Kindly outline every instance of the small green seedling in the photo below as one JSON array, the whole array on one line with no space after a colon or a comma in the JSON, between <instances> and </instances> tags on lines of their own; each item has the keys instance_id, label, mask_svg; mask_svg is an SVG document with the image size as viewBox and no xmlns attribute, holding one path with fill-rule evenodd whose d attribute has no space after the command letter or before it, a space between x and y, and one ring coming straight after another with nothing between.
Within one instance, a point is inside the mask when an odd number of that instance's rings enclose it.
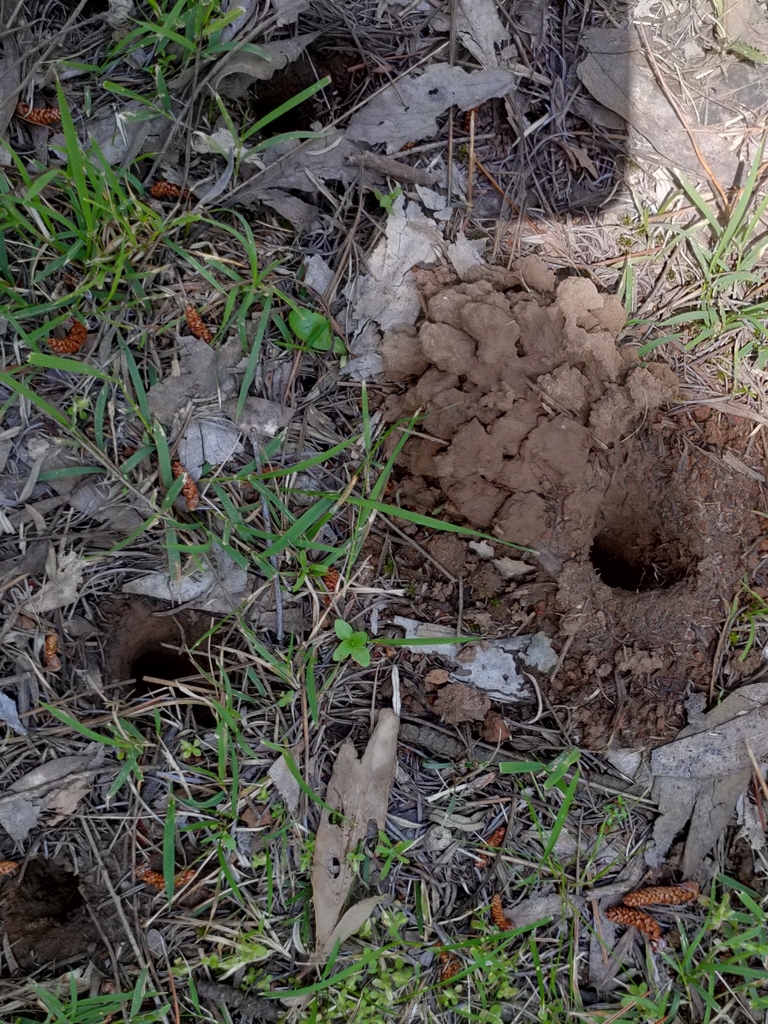
<instances>
[{"instance_id":1,"label":"small green seedling","mask_svg":"<svg viewBox=\"0 0 768 1024\"><path fill-rule=\"evenodd\" d=\"M342 619L336 618L334 624L335 633L340 641L333 654L333 660L338 662L350 658L362 667L369 667L371 659L371 654L368 646L369 638L365 631L354 631L351 625Z\"/></svg>"},{"instance_id":2,"label":"small green seedling","mask_svg":"<svg viewBox=\"0 0 768 1024\"><path fill-rule=\"evenodd\" d=\"M398 186L389 193L383 193L377 188L373 188L374 193L381 207L388 213L392 210L393 205L396 200L402 193L402 187Z\"/></svg>"},{"instance_id":3,"label":"small green seedling","mask_svg":"<svg viewBox=\"0 0 768 1024\"><path fill-rule=\"evenodd\" d=\"M186 761L202 757L202 748L198 738L195 737L190 740L182 738L180 742L182 759Z\"/></svg>"}]
</instances>

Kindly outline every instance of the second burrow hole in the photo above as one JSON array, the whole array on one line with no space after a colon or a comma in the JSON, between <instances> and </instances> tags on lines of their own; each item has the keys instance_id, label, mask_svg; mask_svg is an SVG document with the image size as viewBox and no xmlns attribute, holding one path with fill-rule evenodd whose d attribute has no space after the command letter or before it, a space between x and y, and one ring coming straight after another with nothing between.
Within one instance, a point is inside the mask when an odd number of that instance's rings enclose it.
<instances>
[{"instance_id":1,"label":"second burrow hole","mask_svg":"<svg viewBox=\"0 0 768 1024\"><path fill-rule=\"evenodd\" d=\"M195 651L192 657L188 651L210 628L210 617L186 610L166 616L167 606L144 598L132 598L115 602L107 611L107 618L112 624L113 639L107 657L107 672L111 683L125 682L123 692L128 699L149 699L169 692L178 696L180 703L188 701L188 695L171 684L185 679L190 689L204 692L212 688L203 674L210 675L211 667L210 658L203 652ZM216 719L210 708L202 702L189 705L192 718L197 727L207 729L215 727Z\"/></svg>"}]
</instances>

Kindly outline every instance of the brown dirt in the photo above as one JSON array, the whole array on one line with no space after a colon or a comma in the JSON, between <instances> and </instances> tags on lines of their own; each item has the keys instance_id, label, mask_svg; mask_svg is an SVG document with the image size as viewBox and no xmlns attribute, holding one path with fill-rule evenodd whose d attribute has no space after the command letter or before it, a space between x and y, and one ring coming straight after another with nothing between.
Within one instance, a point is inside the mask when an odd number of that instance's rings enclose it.
<instances>
[{"instance_id":1,"label":"brown dirt","mask_svg":"<svg viewBox=\"0 0 768 1024\"><path fill-rule=\"evenodd\" d=\"M57 862L39 857L29 861L20 878L9 876L3 879L0 889L0 922L6 934L15 960L24 968L55 962L60 964L85 952L93 953L101 944L98 930L88 910L87 895L77 876Z\"/></svg>"},{"instance_id":2,"label":"brown dirt","mask_svg":"<svg viewBox=\"0 0 768 1024\"><path fill-rule=\"evenodd\" d=\"M564 664L547 695L569 714L569 733L581 746L653 745L671 738L683 724L682 700L689 685L706 686L725 608L747 567L742 557L760 536L761 519L752 511L766 507L759 483L729 468L717 454L728 449L750 466L749 425L730 422L724 416L665 416L660 410L674 403L679 383L665 362L639 363L634 346L617 344L625 321L619 299L600 294L589 280L570 277L559 284L537 259L528 257L512 273L493 271L493 279L449 285L437 275L423 276L427 316L418 330L390 331L384 338L383 362L390 381L418 380L383 406L389 423L423 410L417 433L400 455L400 502L423 512L436 512L538 552L538 575L509 585L490 563L467 562L453 539L433 542L429 552L451 572L467 577L476 600L487 602L487 618L498 628L517 628L531 610L565 653ZM499 547L495 555L516 555Z\"/></svg>"},{"instance_id":3,"label":"brown dirt","mask_svg":"<svg viewBox=\"0 0 768 1024\"><path fill-rule=\"evenodd\" d=\"M140 693L143 674L171 680L194 674L198 671L184 649L194 643L210 628L211 617L191 611L176 611L169 616L167 603L134 596L112 600L104 609L106 627L111 638L106 660L107 677L110 683L137 678ZM200 663L200 656L195 653L195 659Z\"/></svg>"}]
</instances>

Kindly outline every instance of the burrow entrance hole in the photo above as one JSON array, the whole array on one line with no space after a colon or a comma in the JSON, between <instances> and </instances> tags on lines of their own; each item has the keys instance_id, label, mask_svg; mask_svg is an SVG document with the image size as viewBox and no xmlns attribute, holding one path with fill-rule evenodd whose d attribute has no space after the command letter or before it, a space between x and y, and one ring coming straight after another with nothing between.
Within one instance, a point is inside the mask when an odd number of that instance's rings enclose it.
<instances>
[{"instance_id":1,"label":"burrow entrance hole","mask_svg":"<svg viewBox=\"0 0 768 1024\"><path fill-rule=\"evenodd\" d=\"M210 688L199 672L210 672L210 661L203 652L196 650L192 657L187 651L210 629L210 619L186 610L172 616L157 613L166 611L166 606L147 598L132 596L115 600L105 610L105 631L109 629L112 639L105 665L108 678L121 685L122 699L139 700L167 699L169 693L184 702L192 699L174 686L165 686L153 678L171 683L188 678L190 689L204 692ZM204 730L215 727L215 717L205 702L190 704L190 711L196 725Z\"/></svg>"},{"instance_id":2,"label":"burrow entrance hole","mask_svg":"<svg viewBox=\"0 0 768 1024\"><path fill-rule=\"evenodd\" d=\"M657 535L638 535L627 529L615 531L606 530L595 535L589 554L591 563L603 583L609 587L631 592L643 592L667 589L684 580L688 574L688 567L679 555L679 544L672 540L665 540Z\"/></svg>"},{"instance_id":3,"label":"burrow entrance hole","mask_svg":"<svg viewBox=\"0 0 768 1024\"><path fill-rule=\"evenodd\" d=\"M130 677L134 679L133 696L145 696L154 694L160 684L151 680L158 679L174 682L184 678L197 676L200 672L189 656L174 650L169 646L155 642L149 648L145 645L138 647L134 659L130 665Z\"/></svg>"},{"instance_id":4,"label":"burrow entrance hole","mask_svg":"<svg viewBox=\"0 0 768 1024\"><path fill-rule=\"evenodd\" d=\"M163 689L163 683L153 681L158 679L172 683L190 677L190 686L197 688L206 685L200 674L200 670L189 656L171 646L155 641L150 645L145 644L138 648L133 661L131 661L129 674L135 681L132 687L131 696L142 698L153 698ZM190 706L191 714L196 726L206 730L216 728L216 717L206 704L196 703ZM184 695L180 693L182 700Z\"/></svg>"},{"instance_id":5,"label":"burrow entrance hole","mask_svg":"<svg viewBox=\"0 0 768 1024\"><path fill-rule=\"evenodd\" d=\"M80 878L61 864L43 857L36 857L29 861L20 877L10 876L4 880L0 897L0 919L16 958L20 964L64 961L84 951L94 940L97 934L80 887Z\"/></svg>"}]
</instances>

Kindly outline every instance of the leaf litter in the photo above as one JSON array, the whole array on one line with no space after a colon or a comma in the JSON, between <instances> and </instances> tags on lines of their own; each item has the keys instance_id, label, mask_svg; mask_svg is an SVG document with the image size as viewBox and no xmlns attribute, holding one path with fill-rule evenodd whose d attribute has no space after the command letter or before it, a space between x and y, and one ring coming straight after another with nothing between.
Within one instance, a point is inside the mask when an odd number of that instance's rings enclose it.
<instances>
[{"instance_id":1,"label":"leaf litter","mask_svg":"<svg viewBox=\"0 0 768 1024\"><path fill-rule=\"evenodd\" d=\"M369 837L371 822L374 822L378 829L404 828L409 838L419 839L421 822L419 809L425 794L436 804L449 795L453 799L455 792L471 797L477 782L480 790L489 794L492 807L504 807L510 788L504 779L499 779L493 772L484 773L480 781L468 776L457 767L426 768L419 755L449 756L457 764L464 762L471 751L448 730L432 724L429 730L425 724L409 723L407 733L404 730L400 739L406 739L416 753L407 770L397 773L397 785L391 785L397 751L397 726L390 724L385 738L379 735L381 724L392 713L379 709L379 723L369 742L368 752L359 761L350 749L351 741L344 741L329 785L324 790L321 777L313 780L320 794L337 805L353 825L347 823L339 824L328 814L325 826L336 844L330 841L327 834L323 838L333 852L333 858L346 865L350 855L360 853L360 843ZM449 205L417 192L424 207L436 215L433 218L427 217L418 205L415 196L409 193L388 219L383 244L373 246L374 258L367 264L368 281L358 281L369 292L369 304L372 304L372 310L362 306L358 319L373 321L385 329L402 328L395 339L394 332L386 339L384 364L389 375L393 374L393 380L405 381L411 388L422 384L427 393L427 406L433 403L434 396L428 393L428 382L422 381L431 368L450 374L434 357L443 358L438 346L424 344L428 341L422 325L410 332L402 330L403 321L413 325L422 310L423 300L428 306L434 295L429 295L430 283L418 272L414 273L414 267L436 260L444 245L441 225L451 216ZM609 432L616 426L617 436L626 430L643 430L641 404L635 400L643 389L639 385L635 396L628 387L622 392L622 385L607 372L604 378L595 372L594 361L600 362L601 353L607 360L604 371L613 357L611 346L617 349L618 332L622 325L607 326L600 321L602 307L594 291L582 284L580 293L575 285L570 296L567 289L561 295L555 287L555 281L546 279L545 271L539 266L539 279L543 274L545 283L541 287L526 280L519 267L513 272L519 276L506 277L508 287L495 288L498 307L507 314L515 311L521 294L533 290L542 309L555 309L557 312L552 318L562 317L566 321L562 335L576 347L576 339L589 354L585 366L570 365L569 370L575 370L588 382L586 388L574 372L556 376L557 367L546 368L552 380L536 380L544 392L540 406L536 407L536 419L542 422L530 422L530 432L553 421L558 415L570 415L581 420L582 427L593 430L595 445L590 451L601 451L600 444L611 445L615 442ZM242 346L233 344L225 358L219 357L225 347L216 348L213 359L208 360L202 349L192 351L189 339L182 339L177 348L182 358L173 366L170 373L158 381L156 372L149 389L149 406L158 419L171 428L186 426L181 438L177 438L175 429L170 430L179 445L179 454L187 470L192 476L199 476L206 463L214 467L214 472L222 474L228 460L237 465L251 455L244 452L242 432L234 426L238 400L237 397L241 372L245 370ZM455 663L448 658L448 647L436 644L431 650L427 647L407 651L399 662L405 674L414 676L404 680L410 687L414 683L418 684L423 667L431 666L431 671L448 673L449 669L435 668L436 665L449 664L452 676L446 675L436 687L430 712L436 720L446 709L447 713L443 715L445 721L485 723L488 715L462 716L462 701L450 701L451 692L470 694L477 703L490 705L490 696L483 694L481 687L466 685L466 672L471 676L475 664L478 683L481 677L498 678L499 671L503 679L509 661L504 662L502 668L489 667L489 663L483 659L482 652L488 653L489 650L513 663L515 675L511 678L520 679L520 652L531 642L531 622L537 627L541 619L546 619L546 586L552 590L552 582L543 583L536 567L530 564L533 561L555 570L549 574L557 578L562 567L562 552L555 554L546 548L552 537L536 537L537 555L525 555L525 563L504 553L509 549L495 542L499 537L490 537L484 542L489 551L483 549L482 561L487 563L489 571L483 574L483 586L492 594L494 586L506 585L509 589L502 591L505 602L516 605L512 613L520 617L513 622L516 630L519 626L524 634L514 638L522 644L511 649L503 647L504 637L499 644L490 643L479 655L477 648L466 648L459 652L457 647ZM201 179L215 181L220 195L225 195L225 203L243 206L263 199L278 209L291 210L295 220L304 229L323 224L329 208L325 205L334 193L326 187L330 183L340 182L342 186L354 184L358 180L365 161L361 159L365 144L355 145L348 131L333 129L321 139L310 140L307 144L285 143L283 148L274 147L265 151L263 171L256 166L257 173L243 184L230 179L230 173L234 179L234 153L238 150L233 136L229 133L231 145L222 147L221 153L232 159L226 170L221 171L221 166L207 168L209 175L201 174ZM384 89L378 96L385 96L388 105L376 107L375 103L367 104L358 113L365 114L367 109L380 117L383 110L395 126L403 133L408 129L413 134L404 141L417 142L425 138L434 138L443 125L440 122L450 104L464 110L472 106L480 93L471 91L483 80L486 86L491 81L486 77L484 80L476 77L485 73L473 72L470 76L459 67L446 71L446 64L439 73L428 67L418 78L409 72ZM560 645L559 641L553 646L547 638L546 664L538 665L545 677L562 668L566 681L574 675L589 675L591 681L600 680L597 686L606 688L617 706L608 739L613 740L626 726L627 707L622 708L622 686L631 700L639 691L651 685L657 677L669 679L662 674L668 667L658 650L599 651L605 662L597 658L592 666L587 657L578 651L578 642L573 649L579 656L575 659L564 658L562 666L555 653ZM144 576L145 580L154 579L155 591L147 590L156 600L161 600L173 607L156 610L159 615L176 610L173 606L186 599L194 603L196 600L213 613L223 615L234 613L241 601L249 600L253 595L253 586L258 582L222 551L223 561L219 559L219 549L214 547L215 554L206 554L199 560L197 555L185 563L183 580L198 576L190 590L172 589L178 580L172 573L151 573ZM538 837L543 836L547 845L551 839L553 847L564 860L586 850L589 857L589 840L600 836L601 818L604 810L604 797L590 793L587 776L581 778L586 796L574 806L579 808L573 811L579 819L578 829L582 824L587 842L570 852L571 849L566 842L561 842L565 830L558 836L556 818L558 804L549 797L550 789L541 790L538 788L543 762L529 761L531 769L526 778L535 780L524 793L530 802L528 808L519 807L520 823L525 818L525 840L520 840L522 848L515 850L541 865L547 861L546 847L537 846ZM440 910L447 917L454 910L462 910L460 902L473 895L475 907L487 902L491 893L490 879L486 890L474 888L469 884L462 847L473 828L478 831L478 843L486 835L495 822L483 822L482 813L471 817L455 813L445 817L447 825L443 826L448 843L441 843L440 855L446 855L440 865L427 864L427 871L433 871L430 884L440 877ZM508 65L517 58L513 47L503 52L507 41L495 7L484 3L462 3L462 16L458 23L459 36L472 54L483 66L494 67ZM322 932L318 922L316 957L321 959L330 952L337 939L344 942L369 921L370 916L381 900L381 893L369 897L357 898L360 895L345 875L345 888L337 889L331 885L333 913L322 921ZM88 128L107 129L104 137L109 162L130 161L132 155L145 148L159 147L164 137L163 131L156 133L154 119L149 119L143 126L132 118L133 110L123 104L117 119L111 109L100 124L98 112L89 122ZM276 438L283 431L289 432L281 440L283 444L288 437L295 411L287 410L283 402L273 399L287 393L289 383L292 388L296 384L289 360L284 360L282 385L269 392L270 398L262 397L259 393L247 396L240 425L251 437ZM530 722L516 720L516 713L509 707L503 708L504 714L493 712L500 719L500 728L496 735L498 740L491 740L494 743L519 743L520 751L516 747L507 747L509 757L524 756L526 751L533 751L531 757L545 757L544 750L554 755L564 738L557 732L553 718L546 717L546 725L540 725L539 711L534 708L530 712ZM563 907L554 882L544 866L541 887L546 891L530 900L520 899L520 891L508 900L506 894L503 900L504 907L513 901L509 914L518 925L559 917L557 910ZM477 283L481 278L472 275L483 270L480 252L486 247L490 249L490 239L471 239L462 231L452 232L449 237L455 239L445 248L452 266L464 283L459 288ZM69 510L80 511L85 515L95 514L98 508L101 515L105 511L105 503L110 503L116 492L105 485L89 483L63 492L69 496ZM344 677L346 688L334 687L333 700L341 702L343 713L355 722L367 722L370 715L370 690L365 691L365 699L360 699L355 681ZM75 591L70 588L57 594L52 587L44 591L49 582L59 582L51 577L34 596L41 599L44 596L46 602L62 602L52 604L48 611L66 610L76 601L84 613L91 614L88 604L89 595L81 592L81 578ZM252 671L255 664L258 668L259 686L274 686L280 676L274 673L275 665L262 647L254 654L237 651L245 659ZM500 417L491 416L487 422L480 420L485 415L481 410L493 407L493 401L481 406L478 394L470 395L461 379L452 386L465 397L459 398L453 394L451 405L476 401L472 409L484 428L492 427L493 420ZM469 603L465 611L477 616L474 622L490 625L493 619L492 604L482 605L469 595L479 593L480 576L470 582L478 589L465 591ZM272 757L265 761L258 760L265 753L258 747L259 727L245 720L244 729L253 731L247 735L257 751L255 762L249 762L249 769L254 771L253 779L258 779L262 768L266 771ZM186 787L195 774L195 758L210 754L204 729L195 730L204 745L205 755L190 754L183 775L168 777L172 786L173 781ZM368 756L373 759L374 739L386 747L381 764L381 774L376 773L372 792L363 792L371 782L371 775L362 770ZM589 150L569 145L567 151L576 165L593 177L597 165ZM396 101L396 91L399 86L412 98L412 106L419 108L420 119L400 119L398 104L402 99ZM277 24L292 24L304 5L301 2L276 4ZM252 867L238 858L238 854L224 858L227 884ZM593 614L589 607L585 611L569 604L568 566L561 587L566 608L558 608L558 614L572 613L575 617ZM334 379L335 367L328 371L328 367L324 367L323 374L328 374L328 378L320 377L307 386L307 392L298 392L308 401L314 401L324 385L319 380ZM274 783L288 806L289 813L296 807L298 784L290 771L290 779L296 784L289 790ZM540 8L532 11L529 22L522 21L525 31L535 34L546 21ZM360 603L368 614L369 606L364 603L369 599L364 588L345 596L351 599L351 613L359 613ZM607 738L590 734L582 721L575 729L568 733L568 738L585 739L587 744ZM439 80L448 83L442 99L424 96L424 87ZM429 250L422 258L418 256L425 248L397 236L412 231L417 243L420 231L429 238ZM96 711L88 702L90 697L74 696L66 691L62 699L78 701L79 712L91 715ZM433 183L437 189L444 189L448 181L445 165L438 158ZM291 443L295 443L296 433L309 425L320 423L322 413L314 411L290 434ZM741 738L746 734L759 761L765 753L752 730L746 724ZM391 302L380 302L376 308L376 289L386 285L391 277L395 290L386 296ZM24 605L24 613L36 613L24 627L31 632L37 628L35 617L46 613L39 603L34 609ZM151 501L147 501L147 508L140 506L141 512L135 511L136 518L132 527L125 523L126 532L143 524L145 515L152 509ZM535 699L534 686L523 690L519 703L523 708L531 708ZM402 463L397 467L396 486L419 474L414 473L414 465L408 465L403 476L400 471L403 469ZM670 768L670 777L677 777L672 773L680 768L673 763L672 749L674 742L668 745L669 763L658 754L658 764ZM482 746L472 747L472 753L479 750L490 765L498 762L498 753ZM432 435L447 443L441 445L453 458L459 455L458 448L450 453L457 431L450 436ZM368 332L366 344L370 344L364 353L368 358L376 355L377 331ZM633 809L632 825L642 829L648 826L649 816L643 817L642 810ZM514 72L513 82L502 90L504 95L514 93L525 76L520 70ZM341 437L349 423L326 417L331 431ZM378 372L382 357L378 363L371 357L360 375L364 379ZM529 410L523 409L523 405L532 404L534 399L527 395L520 396L524 400L513 416L523 423ZM405 536L422 546L431 540L423 531L405 532ZM314 733L314 711L311 712L313 725L311 727L315 758L325 756L327 750L318 742ZM224 137L221 126L205 125L206 132L201 132L200 138ZM445 514L461 520L468 505L448 505ZM504 859L506 855L502 850L497 862L502 879L508 879L510 866ZM614 400L603 417L592 414L597 406L608 396ZM742 780L741 801L746 783L743 781L746 766L739 760L731 773ZM447 462L442 467L446 472L429 477L441 488L444 480L451 480ZM278 701L270 701L270 708L280 707L280 715L291 706L284 693ZM307 194L313 199L313 206L284 191L287 187ZM522 497L520 509L509 516L510 537L515 516L520 513L520 519L526 521L524 503L528 500ZM324 293L335 281L335 269L326 274L318 282L322 284ZM384 611L386 617L387 602L382 602L381 607L376 606L370 611L371 623L379 621L379 613ZM658 409L667 406L669 398L655 406L650 402L643 411L653 417ZM267 384L260 373L255 379L251 391L267 390ZM318 896L329 891L320 880L316 880L315 910L318 909ZM183 726L181 722L163 737L171 745L176 743L176 732ZM69 803L64 798L59 810L64 808L63 813L70 814L72 795L78 792L76 786L69 795ZM357 131L374 130L364 116L357 120ZM382 184L384 171L366 174L366 180ZM218 595L211 598L210 590L201 585L199 592L194 588L201 584L224 587ZM546 461L551 457L545 444L538 452L550 471L554 467ZM305 360L297 360L294 369L299 377L308 368ZM318 631L318 615L306 615L311 630ZM285 40L278 40L276 52L286 54L290 48ZM427 411L431 418L446 410L435 403ZM151 792L152 786L159 785L150 769L147 774L151 777L144 792ZM157 834L139 841L142 851L145 845L158 842ZM412 879L396 871L397 884L410 884ZM318 546L331 541L333 532L326 532L319 537ZM533 494L522 486L510 488L509 494ZM345 214L341 197L333 215L341 217ZM443 627L443 637L458 633L453 625ZM306 750L308 776L314 771L309 749ZM142 828L155 828L156 821L141 819ZM526 462L535 463L524 456L517 462L516 469L521 470ZM461 183L461 168L454 167L454 185L459 181ZM546 828L541 828L537 813L549 818ZM335 254L324 250L329 263L335 268ZM443 598L442 621L445 622L447 608L451 603ZM421 612L423 609L416 600L415 605L402 610ZM503 695L502 688L492 691L497 704ZM443 504L433 504L429 509L444 514ZM287 230L275 221L269 223L276 232ZM413 82L421 82L421 91L409 92ZM246 64L254 69L256 62L249 59L257 54L248 53ZM472 79L472 89L454 84ZM563 691L549 690L553 703ZM329 887L328 878L335 882L332 871L327 871L327 861L325 863L327 877L325 883ZM46 474L48 466L43 460L38 467L40 473ZM338 738L323 736L323 743L336 743ZM458 331L468 330L468 322L453 327ZM381 139L380 144L390 146L391 135ZM612 513L621 505L621 497L611 506ZM456 284L455 278L443 278L443 284ZM423 453L426 464L436 453ZM487 340L475 338L476 350ZM432 494L431 497L440 503L445 495ZM300 743L295 749L297 758L303 755ZM572 304L578 310L569 317L569 304ZM656 870L664 870L664 858L655 867ZM229 579L237 579L238 587L229 586ZM270 666L269 671L261 674L264 662ZM579 587L571 581L571 593L575 593ZM500 585L490 571L491 567L502 582ZM89 581L93 583L97 578L95 573L89 574ZM344 912L350 898L357 900ZM517 298L510 299L509 292L518 292ZM655 719L664 713L653 709ZM398 896L403 890L395 887L392 891ZM238 970L240 968L228 965L226 971ZM454 574L452 583L464 578ZM191 407L194 410L192 418L186 419ZM626 780L614 776L614 784ZM243 11L243 18L248 18L252 12ZM115 529L118 522L106 519ZM599 335L612 335L609 342ZM330 599L344 601L340 594ZM369 811L374 811L367 821L363 821ZM136 571L135 565L128 568L130 574ZM216 920L216 908L209 919ZM434 577L428 577L430 586L434 584ZM606 422L613 417L615 422L606 426ZM465 374L454 372L454 376L461 378ZM160 704L165 714L169 706ZM607 628L616 630L615 621ZM315 442L316 436L310 430L310 437ZM55 565L61 576L62 565ZM313 863L313 874L320 866ZM437 215L447 210L446 218ZM287 724L281 719L280 730ZM605 387L605 392L598 394L600 387ZM51 809L56 810L56 802L51 803ZM218 886L223 876L216 876ZM275 863L280 863L279 855L274 858ZM485 398L496 393L487 391ZM317 844L319 846L321 837L318 831ZM609 666L609 673L604 672L605 665ZM464 299L468 293L458 293ZM254 682L254 674L249 677L251 683ZM216 198L216 195L208 194L210 199ZM518 354L525 359L525 351ZM296 720L289 726L296 728ZM686 738L682 734L677 743ZM578 903L580 913L584 905ZM656 749L663 752L665 745ZM650 391L650 382L644 379ZM205 786L210 784L210 779L206 779ZM281 775L285 782L289 776ZM254 754L249 748L249 758ZM78 801L88 794L78 796ZM232 991L242 996L238 989ZM236 38L234 31L229 38ZM622 430L617 429L621 420ZM264 70L264 78L270 69ZM611 679L611 671L617 676ZM12 724L9 712L8 724ZM441 776L430 773L442 772ZM358 811L353 815L350 808ZM559 541L552 542L556 548ZM311 394L311 399L306 399L306 395ZM584 707L575 707L578 712ZM698 747L693 752L697 757ZM317 860L317 845L314 852ZM396 315L403 319L392 319ZM632 449L631 440L627 448ZM308 684L307 693L312 692ZM319 546L316 553L323 551ZM446 97L452 102L446 104ZM242 163L248 164L248 157ZM623 625L625 620L617 619ZM532 517L528 517L527 522L530 523ZM261 820L258 816L251 820ZM561 406L567 407L564 413ZM728 734L729 741L734 737ZM551 624L544 622L546 628ZM311 388L316 387L317 391L312 391ZM178 746L173 748L178 753ZM445 485L448 490L450 482ZM237 1005L236 999L231 1003ZM376 921L371 926L376 927Z\"/></svg>"}]
</instances>

